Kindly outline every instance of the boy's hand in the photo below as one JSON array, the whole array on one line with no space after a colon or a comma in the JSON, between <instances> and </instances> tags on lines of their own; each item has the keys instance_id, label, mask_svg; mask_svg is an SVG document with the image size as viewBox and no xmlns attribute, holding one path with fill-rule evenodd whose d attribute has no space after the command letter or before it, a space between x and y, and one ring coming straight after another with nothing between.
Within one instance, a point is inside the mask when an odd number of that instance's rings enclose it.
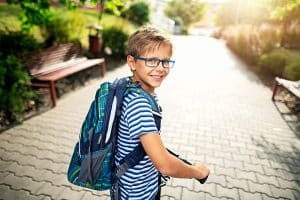
<instances>
[{"instance_id":1,"label":"boy's hand","mask_svg":"<svg viewBox=\"0 0 300 200\"><path fill-rule=\"evenodd\" d=\"M205 165L201 163L202 164L196 164L195 166L198 170L199 174L198 172L197 177L194 177L198 180L200 180L208 177L210 173L210 170L205 166L207 165Z\"/></svg>"}]
</instances>

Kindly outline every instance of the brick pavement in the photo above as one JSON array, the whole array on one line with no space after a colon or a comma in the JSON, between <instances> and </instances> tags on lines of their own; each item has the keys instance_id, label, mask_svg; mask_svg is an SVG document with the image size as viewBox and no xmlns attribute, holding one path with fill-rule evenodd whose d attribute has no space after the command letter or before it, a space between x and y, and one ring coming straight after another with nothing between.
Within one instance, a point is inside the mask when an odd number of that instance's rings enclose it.
<instances>
[{"instance_id":1,"label":"brick pavement","mask_svg":"<svg viewBox=\"0 0 300 200\"><path fill-rule=\"evenodd\" d=\"M271 91L262 84L255 75L248 71L245 65L227 50L222 42L198 37L174 37L176 66L158 92L164 114L162 136L166 146L178 152L184 157L194 162L206 162L211 170L211 175L206 184L202 185L193 180L183 179L171 179L162 191L162 199L190 200L203 199L300 199L300 149L299 136L291 131L276 109L271 100ZM66 172L74 144L77 139L79 128L100 81L95 80L90 82L84 87L59 99L57 107L44 113L0 134L0 199L109 199L109 194L80 188L69 184L66 179ZM129 74L128 67L124 66L106 74L105 80L111 80L115 77Z\"/></svg>"}]
</instances>

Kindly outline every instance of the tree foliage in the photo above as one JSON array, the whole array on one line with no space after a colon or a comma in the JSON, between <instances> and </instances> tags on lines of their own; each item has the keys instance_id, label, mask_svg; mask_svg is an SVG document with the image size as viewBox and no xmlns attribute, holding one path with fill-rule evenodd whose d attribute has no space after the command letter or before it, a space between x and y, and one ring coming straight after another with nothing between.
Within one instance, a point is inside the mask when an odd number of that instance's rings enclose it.
<instances>
[{"instance_id":1,"label":"tree foliage","mask_svg":"<svg viewBox=\"0 0 300 200\"><path fill-rule=\"evenodd\" d=\"M51 10L50 8L52 1L46 0L8 0L6 1L10 4L18 4L22 8L22 12L20 16L22 30L28 31L29 30L35 25L39 26L43 26L49 23L53 18L54 14ZM104 0L90 0L90 2L95 4L98 3L105 5L105 9L110 11L111 13L119 16L121 13L121 9L123 8L125 0ZM66 7L70 9L74 9L80 5L85 3L89 0L80 0L79 2L72 0L60 0L60 3L64 5Z\"/></svg>"},{"instance_id":2,"label":"tree foliage","mask_svg":"<svg viewBox=\"0 0 300 200\"><path fill-rule=\"evenodd\" d=\"M131 4L130 5L126 13L127 13L127 16L130 21L138 25L142 25L150 21L150 8L148 3L144 1L138 1Z\"/></svg>"},{"instance_id":3,"label":"tree foliage","mask_svg":"<svg viewBox=\"0 0 300 200\"><path fill-rule=\"evenodd\" d=\"M289 23L293 21L300 21L300 0L256 0L250 1L236 0L232 0L222 5L222 6L217 15L216 19L217 25L223 26L227 26L233 24L246 24L244 23L253 24L258 24L266 22L278 22Z\"/></svg>"},{"instance_id":4,"label":"tree foliage","mask_svg":"<svg viewBox=\"0 0 300 200\"><path fill-rule=\"evenodd\" d=\"M172 19L176 18L180 18L182 20L184 27L188 27L193 23L198 21L201 20L205 13L206 9L206 4L202 3L198 1L188 0L173 0L168 3L166 8L165 9L165 14Z\"/></svg>"},{"instance_id":5,"label":"tree foliage","mask_svg":"<svg viewBox=\"0 0 300 200\"><path fill-rule=\"evenodd\" d=\"M216 24L223 27L226 26L234 24L259 24L265 21L269 21L269 14L268 10L263 2L255 0L254 1L232 0L223 4L218 13L215 19L216 19Z\"/></svg>"},{"instance_id":6,"label":"tree foliage","mask_svg":"<svg viewBox=\"0 0 300 200\"><path fill-rule=\"evenodd\" d=\"M283 0L264 0L266 6L268 7L270 15L270 18L282 21L291 21L295 20L300 21L300 0L287 0L289 1Z\"/></svg>"},{"instance_id":7,"label":"tree foliage","mask_svg":"<svg viewBox=\"0 0 300 200\"><path fill-rule=\"evenodd\" d=\"M46 24L51 20L52 16L49 6L50 6L47 0L37 0L33 1L29 0L8 0L7 2L11 4L19 4L22 9L22 13L20 14L21 26L22 30L23 30L27 31L31 29L33 25L41 26Z\"/></svg>"}]
</instances>

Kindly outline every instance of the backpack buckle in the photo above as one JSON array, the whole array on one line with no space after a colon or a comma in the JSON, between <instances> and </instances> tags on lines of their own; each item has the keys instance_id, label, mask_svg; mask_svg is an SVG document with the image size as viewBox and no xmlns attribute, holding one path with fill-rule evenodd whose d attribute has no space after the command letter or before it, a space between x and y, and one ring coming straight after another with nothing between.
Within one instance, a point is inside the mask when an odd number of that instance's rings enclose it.
<instances>
[{"instance_id":1,"label":"backpack buckle","mask_svg":"<svg viewBox=\"0 0 300 200\"><path fill-rule=\"evenodd\" d=\"M126 163L124 163L120 165L117 170L115 175L117 180L119 180L121 176L125 174L125 173L129 168L128 164Z\"/></svg>"}]
</instances>

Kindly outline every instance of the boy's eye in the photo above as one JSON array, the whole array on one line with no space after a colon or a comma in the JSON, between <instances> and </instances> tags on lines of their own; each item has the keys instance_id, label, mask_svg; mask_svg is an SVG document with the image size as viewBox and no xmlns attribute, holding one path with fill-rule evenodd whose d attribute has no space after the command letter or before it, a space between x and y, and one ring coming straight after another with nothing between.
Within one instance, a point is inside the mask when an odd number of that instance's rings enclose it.
<instances>
[{"instance_id":1,"label":"boy's eye","mask_svg":"<svg viewBox=\"0 0 300 200\"><path fill-rule=\"evenodd\" d=\"M159 61L159 59L155 58L151 58L147 59L147 62L149 65L156 66Z\"/></svg>"},{"instance_id":2,"label":"boy's eye","mask_svg":"<svg viewBox=\"0 0 300 200\"><path fill-rule=\"evenodd\" d=\"M162 63L164 67L168 67L170 62L169 60L162 60Z\"/></svg>"}]
</instances>

